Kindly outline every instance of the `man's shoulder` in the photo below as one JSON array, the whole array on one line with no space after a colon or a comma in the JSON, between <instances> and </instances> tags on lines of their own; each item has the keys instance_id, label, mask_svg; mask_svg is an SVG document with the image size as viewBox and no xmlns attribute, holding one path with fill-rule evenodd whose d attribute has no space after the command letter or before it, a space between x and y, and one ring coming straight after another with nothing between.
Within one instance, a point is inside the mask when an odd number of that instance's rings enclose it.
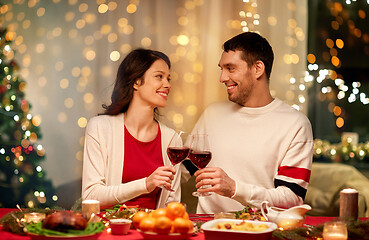
<instances>
[{"instance_id":1,"label":"man's shoulder","mask_svg":"<svg viewBox=\"0 0 369 240\"><path fill-rule=\"evenodd\" d=\"M277 112L281 113L283 115L287 118L293 121L300 122L305 122L310 124L310 122L307 116L302 112L301 112L290 105L289 105L281 100L277 99L281 102L277 109Z\"/></svg>"},{"instance_id":2,"label":"man's shoulder","mask_svg":"<svg viewBox=\"0 0 369 240\"><path fill-rule=\"evenodd\" d=\"M233 108L234 104L234 103L227 101L223 101L221 102L215 102L210 104L206 107L205 111L211 112L214 111L218 111L216 112L223 110L231 110Z\"/></svg>"}]
</instances>

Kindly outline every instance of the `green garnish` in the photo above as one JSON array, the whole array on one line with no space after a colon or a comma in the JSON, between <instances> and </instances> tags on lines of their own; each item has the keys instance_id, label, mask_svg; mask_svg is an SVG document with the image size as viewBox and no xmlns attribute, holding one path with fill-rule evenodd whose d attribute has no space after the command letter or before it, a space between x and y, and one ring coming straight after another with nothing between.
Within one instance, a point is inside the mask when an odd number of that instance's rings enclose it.
<instances>
[{"instance_id":1,"label":"green garnish","mask_svg":"<svg viewBox=\"0 0 369 240\"><path fill-rule=\"evenodd\" d=\"M75 236L88 235L92 235L104 231L105 227L105 225L101 222L88 223L87 227L83 230L69 230L66 232L61 232L53 230L43 228L41 222L38 223L28 224L27 223L26 228L28 233L30 233L38 235L46 235L51 236L49 235L56 236Z\"/></svg>"}]
</instances>

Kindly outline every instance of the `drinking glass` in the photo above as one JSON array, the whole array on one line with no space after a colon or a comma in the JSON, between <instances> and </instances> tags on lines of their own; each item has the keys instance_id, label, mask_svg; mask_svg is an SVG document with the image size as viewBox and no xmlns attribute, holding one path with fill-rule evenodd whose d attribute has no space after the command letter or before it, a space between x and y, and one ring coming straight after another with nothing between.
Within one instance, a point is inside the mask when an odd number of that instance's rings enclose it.
<instances>
[{"instance_id":1,"label":"drinking glass","mask_svg":"<svg viewBox=\"0 0 369 240\"><path fill-rule=\"evenodd\" d=\"M185 159L187 158L189 151L189 146L188 146L182 141L182 137L185 133L184 131L180 131L174 133L168 145L167 150L167 154L169 159L173 166L180 163ZM173 189L169 188L164 188L169 191L174 191Z\"/></svg>"},{"instance_id":2,"label":"drinking glass","mask_svg":"<svg viewBox=\"0 0 369 240\"><path fill-rule=\"evenodd\" d=\"M182 162L188 156L189 152L189 147L184 144L182 140L182 136L184 135L184 132L182 131L179 132L174 134L167 148L167 153L170 160L173 165L175 165Z\"/></svg>"},{"instance_id":3,"label":"drinking glass","mask_svg":"<svg viewBox=\"0 0 369 240\"><path fill-rule=\"evenodd\" d=\"M192 141L188 157L194 165L198 167L200 169L205 168L210 161L212 156L212 153L211 153L207 134L194 134L192 137ZM197 197L208 196L212 194L210 193L200 193L196 191L192 193L192 195ZM209 186L203 186L200 188L205 188Z\"/></svg>"}]
</instances>

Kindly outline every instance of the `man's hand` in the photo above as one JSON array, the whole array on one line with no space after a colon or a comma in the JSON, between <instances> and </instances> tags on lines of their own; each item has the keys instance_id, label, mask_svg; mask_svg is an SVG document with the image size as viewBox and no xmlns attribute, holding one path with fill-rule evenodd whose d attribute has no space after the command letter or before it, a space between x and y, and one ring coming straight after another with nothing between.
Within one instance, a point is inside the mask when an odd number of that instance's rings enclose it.
<instances>
[{"instance_id":1,"label":"man's hand","mask_svg":"<svg viewBox=\"0 0 369 240\"><path fill-rule=\"evenodd\" d=\"M158 167L150 176L146 178L146 187L149 192L152 192L155 188L159 186L163 186L169 189L171 188L171 184L173 179L176 172L175 168L172 166L161 166L163 167Z\"/></svg>"},{"instance_id":2,"label":"man's hand","mask_svg":"<svg viewBox=\"0 0 369 240\"><path fill-rule=\"evenodd\" d=\"M235 181L228 176L221 168L215 167L206 167L195 172L196 180L197 183L196 186L198 192L213 192L223 196L230 197L234 196L236 186ZM205 185L211 185L211 186L204 188L199 188Z\"/></svg>"}]
</instances>

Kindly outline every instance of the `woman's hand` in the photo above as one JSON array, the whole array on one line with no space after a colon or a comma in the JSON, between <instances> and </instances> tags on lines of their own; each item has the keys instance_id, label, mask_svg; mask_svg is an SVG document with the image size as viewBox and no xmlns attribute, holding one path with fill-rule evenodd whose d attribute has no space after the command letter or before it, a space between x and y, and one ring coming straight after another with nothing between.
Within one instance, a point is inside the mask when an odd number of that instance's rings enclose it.
<instances>
[{"instance_id":1,"label":"woman's hand","mask_svg":"<svg viewBox=\"0 0 369 240\"><path fill-rule=\"evenodd\" d=\"M149 192L152 192L155 188L159 186L163 186L169 189L171 188L171 184L173 179L176 172L175 168L172 166L161 166L156 169L150 176L146 178L146 187Z\"/></svg>"}]
</instances>

